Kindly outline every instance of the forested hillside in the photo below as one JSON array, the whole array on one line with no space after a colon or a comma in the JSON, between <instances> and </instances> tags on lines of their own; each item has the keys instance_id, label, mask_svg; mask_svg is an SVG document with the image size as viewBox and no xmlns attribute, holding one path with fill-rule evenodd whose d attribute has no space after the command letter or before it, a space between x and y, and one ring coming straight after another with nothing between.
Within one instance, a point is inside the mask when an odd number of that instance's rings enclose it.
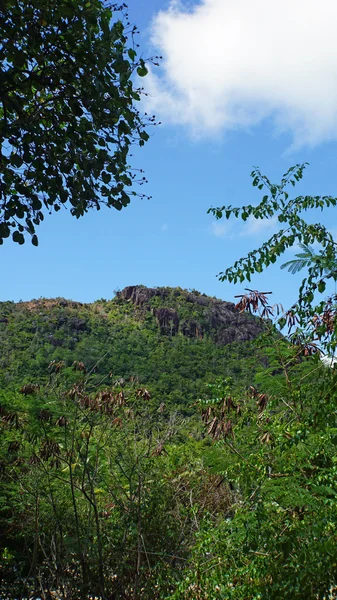
<instances>
[{"instance_id":1,"label":"forested hillside","mask_svg":"<svg viewBox=\"0 0 337 600\"><path fill-rule=\"evenodd\" d=\"M18 599L34 597L74 599L161 599L257 598L264 589L267 598L283 597L281 590L289 589L293 598L313 598L330 587L334 561L335 493L331 485L334 466L335 413L327 400L335 377L315 356L289 344L268 321L243 312L243 300L238 306L183 289L133 286L118 292L111 301L101 300L89 305L60 299L1 304L0 479L1 598ZM307 564L315 585L305 569L299 575L294 561Z\"/></svg>"},{"instance_id":2,"label":"forested hillside","mask_svg":"<svg viewBox=\"0 0 337 600\"><path fill-rule=\"evenodd\" d=\"M177 288L159 288L151 289L141 286L130 286L121 291L111 301L101 300L89 305L62 299L0 304L1 380L4 386L11 386L43 382L49 379L48 365L53 361L64 363L64 374L71 378L73 361L82 361L91 372L92 382L98 383L102 377L110 374L110 380L137 378L140 384L152 387L154 396L169 407L189 412L191 404L204 390L204 385L213 381L217 377L225 378L232 375L247 383L254 352L251 343L264 329L258 318L240 313L233 304Z\"/></svg>"}]
</instances>

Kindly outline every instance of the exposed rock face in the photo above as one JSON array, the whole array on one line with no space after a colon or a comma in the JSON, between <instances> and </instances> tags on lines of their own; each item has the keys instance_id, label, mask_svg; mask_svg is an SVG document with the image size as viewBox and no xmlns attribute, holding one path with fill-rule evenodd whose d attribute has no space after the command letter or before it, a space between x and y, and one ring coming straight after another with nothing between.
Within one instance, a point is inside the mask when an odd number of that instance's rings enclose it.
<instances>
[{"instance_id":1,"label":"exposed rock face","mask_svg":"<svg viewBox=\"0 0 337 600\"><path fill-rule=\"evenodd\" d=\"M199 323L192 319L190 320L183 321L180 328L181 333L187 337L196 338L196 337L201 338L203 337L203 332L202 328Z\"/></svg>"},{"instance_id":2,"label":"exposed rock face","mask_svg":"<svg viewBox=\"0 0 337 600\"><path fill-rule=\"evenodd\" d=\"M179 332L184 335L192 338L196 337L201 338L208 334L219 344L226 345L236 341L245 341L256 338L263 330L263 323L257 318L238 311L233 303L211 298L205 295L176 288L147 288L143 286L128 286L118 293L118 298L131 302L136 307L145 311L149 310L156 318L162 333L170 335L175 335ZM186 316L186 312L193 313L193 317ZM156 306L153 306L155 296L159 298L155 302ZM163 306L157 307L158 302Z\"/></svg>"},{"instance_id":3,"label":"exposed rock face","mask_svg":"<svg viewBox=\"0 0 337 600\"><path fill-rule=\"evenodd\" d=\"M152 310L154 314L160 327L162 333L167 333L173 335L179 332L179 318L178 314L174 309L168 308L160 308Z\"/></svg>"},{"instance_id":4,"label":"exposed rock face","mask_svg":"<svg viewBox=\"0 0 337 600\"><path fill-rule=\"evenodd\" d=\"M129 300L136 306L142 306L149 301L152 297L157 296L163 297L163 295L160 291L160 288L147 288L144 286L128 286L118 293L118 297L128 301Z\"/></svg>"},{"instance_id":5,"label":"exposed rock face","mask_svg":"<svg viewBox=\"0 0 337 600\"><path fill-rule=\"evenodd\" d=\"M246 341L254 338L262 332L263 327L260 320L244 313L240 313L233 303L216 300L213 306L209 308L208 316L211 330L215 332L216 341L221 344L228 344L237 341Z\"/></svg>"}]
</instances>

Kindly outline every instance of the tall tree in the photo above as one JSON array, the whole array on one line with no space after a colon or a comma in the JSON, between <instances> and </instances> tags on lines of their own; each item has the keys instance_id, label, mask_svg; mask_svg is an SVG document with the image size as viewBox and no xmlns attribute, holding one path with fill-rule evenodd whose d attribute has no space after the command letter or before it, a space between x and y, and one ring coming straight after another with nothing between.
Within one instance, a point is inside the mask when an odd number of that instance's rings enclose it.
<instances>
[{"instance_id":1,"label":"tall tree","mask_svg":"<svg viewBox=\"0 0 337 600\"><path fill-rule=\"evenodd\" d=\"M0 8L0 244L11 235L14 241L23 244L28 234L34 246L38 244L35 228L43 220L45 212L58 211L63 206L69 207L72 214L78 218L92 208L99 209L102 204L119 210L129 204L131 195L138 195L131 185L136 181L144 183L143 171L133 171L127 161L132 143L142 145L150 138L144 128L154 118L143 117L136 107L142 91L135 86L134 75L145 76L147 71L143 58L137 58L137 45L133 39L137 31L127 20L125 4L119 6L99 0L2 0Z\"/></svg>"}]
</instances>

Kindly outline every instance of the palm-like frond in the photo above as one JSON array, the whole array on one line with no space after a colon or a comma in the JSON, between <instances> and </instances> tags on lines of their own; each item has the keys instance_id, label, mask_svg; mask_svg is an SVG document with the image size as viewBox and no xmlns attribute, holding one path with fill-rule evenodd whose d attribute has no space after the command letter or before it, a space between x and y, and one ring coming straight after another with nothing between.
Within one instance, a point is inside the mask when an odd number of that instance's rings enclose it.
<instances>
[{"instance_id":1,"label":"palm-like frond","mask_svg":"<svg viewBox=\"0 0 337 600\"><path fill-rule=\"evenodd\" d=\"M296 254L296 258L292 260L288 261L281 266L281 270L287 268L291 274L295 274L304 268L307 267L318 258L314 253L314 249L310 246L302 244L298 244L303 251L303 252Z\"/></svg>"},{"instance_id":2,"label":"palm-like frond","mask_svg":"<svg viewBox=\"0 0 337 600\"><path fill-rule=\"evenodd\" d=\"M281 265L281 269L287 268L291 274L295 274L304 268L308 267L314 263L317 263L324 273L326 275L331 275L337 271L337 259L329 259L324 255L322 251L318 254L315 254L314 249L310 246L302 244L298 244L303 251L303 252L296 254L296 258L285 263Z\"/></svg>"}]
</instances>

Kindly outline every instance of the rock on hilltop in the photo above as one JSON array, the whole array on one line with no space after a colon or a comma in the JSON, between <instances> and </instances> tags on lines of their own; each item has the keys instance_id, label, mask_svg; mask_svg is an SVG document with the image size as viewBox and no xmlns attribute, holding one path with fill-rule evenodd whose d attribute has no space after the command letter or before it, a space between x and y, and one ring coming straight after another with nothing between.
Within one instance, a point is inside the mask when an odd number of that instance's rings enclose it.
<instances>
[{"instance_id":1,"label":"rock on hilltop","mask_svg":"<svg viewBox=\"0 0 337 600\"><path fill-rule=\"evenodd\" d=\"M247 341L255 338L263 331L263 325L259 319L248 314L240 313L233 303L213 298L195 291L191 292L180 288L171 288L167 287L149 288L139 285L126 287L121 291L117 293L117 300L130 302L140 314L149 311L154 315L161 330L161 333L175 335L181 332L184 336L203 338L206 334L213 338L218 344L225 345L238 341Z\"/></svg>"}]
</instances>

